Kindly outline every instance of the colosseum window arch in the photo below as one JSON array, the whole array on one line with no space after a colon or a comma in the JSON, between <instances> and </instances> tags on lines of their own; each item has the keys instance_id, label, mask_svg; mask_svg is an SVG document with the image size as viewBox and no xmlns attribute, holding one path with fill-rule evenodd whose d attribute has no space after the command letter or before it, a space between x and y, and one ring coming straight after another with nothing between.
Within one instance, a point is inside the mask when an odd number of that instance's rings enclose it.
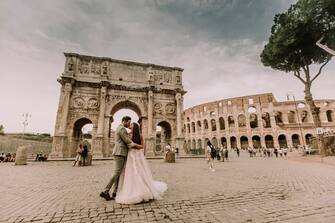
<instances>
[{"instance_id":1,"label":"colosseum window arch","mask_svg":"<svg viewBox=\"0 0 335 223\"><path fill-rule=\"evenodd\" d=\"M190 133L190 124L187 124L187 132Z\"/></svg>"},{"instance_id":2,"label":"colosseum window arch","mask_svg":"<svg viewBox=\"0 0 335 223\"><path fill-rule=\"evenodd\" d=\"M235 136L231 136L230 139L231 148L235 149L236 147L237 149L237 141Z\"/></svg>"},{"instance_id":3,"label":"colosseum window arch","mask_svg":"<svg viewBox=\"0 0 335 223\"><path fill-rule=\"evenodd\" d=\"M258 119L257 114L253 113L251 114L250 115L250 127L253 128L257 128L258 126Z\"/></svg>"},{"instance_id":4,"label":"colosseum window arch","mask_svg":"<svg viewBox=\"0 0 335 223\"><path fill-rule=\"evenodd\" d=\"M233 116L228 116L228 122L229 128L234 128L235 127L235 123L234 118Z\"/></svg>"},{"instance_id":5,"label":"colosseum window arch","mask_svg":"<svg viewBox=\"0 0 335 223\"><path fill-rule=\"evenodd\" d=\"M273 136L271 135L267 135L266 134L265 139L266 148L274 148L274 143Z\"/></svg>"},{"instance_id":6,"label":"colosseum window arch","mask_svg":"<svg viewBox=\"0 0 335 223\"><path fill-rule=\"evenodd\" d=\"M282 113L283 112L277 111L275 113L275 120L277 125L279 125L283 124Z\"/></svg>"},{"instance_id":7,"label":"colosseum window arch","mask_svg":"<svg viewBox=\"0 0 335 223\"><path fill-rule=\"evenodd\" d=\"M220 130L224 130L225 128L225 124L224 119L225 118L221 117L219 119L219 124Z\"/></svg>"},{"instance_id":8,"label":"colosseum window arch","mask_svg":"<svg viewBox=\"0 0 335 223\"><path fill-rule=\"evenodd\" d=\"M206 118L204 121L204 129L207 130L208 128L208 122Z\"/></svg>"},{"instance_id":9,"label":"colosseum window arch","mask_svg":"<svg viewBox=\"0 0 335 223\"><path fill-rule=\"evenodd\" d=\"M215 119L211 119L211 129L212 131L216 131L216 123Z\"/></svg>"},{"instance_id":10,"label":"colosseum window arch","mask_svg":"<svg viewBox=\"0 0 335 223\"><path fill-rule=\"evenodd\" d=\"M242 136L240 137L241 149L247 149L248 147L248 137L244 136Z\"/></svg>"},{"instance_id":11,"label":"colosseum window arch","mask_svg":"<svg viewBox=\"0 0 335 223\"><path fill-rule=\"evenodd\" d=\"M202 150L203 149L202 145L202 141L203 140L199 139L197 141L197 148L198 150Z\"/></svg>"},{"instance_id":12,"label":"colosseum window arch","mask_svg":"<svg viewBox=\"0 0 335 223\"><path fill-rule=\"evenodd\" d=\"M195 123L193 121L191 124L193 134L194 133L196 132Z\"/></svg>"},{"instance_id":13,"label":"colosseum window arch","mask_svg":"<svg viewBox=\"0 0 335 223\"><path fill-rule=\"evenodd\" d=\"M331 110L327 110L326 113L328 123L329 122L333 122L333 112Z\"/></svg>"},{"instance_id":14,"label":"colosseum window arch","mask_svg":"<svg viewBox=\"0 0 335 223\"><path fill-rule=\"evenodd\" d=\"M301 112L301 122L308 122L308 111L304 110Z\"/></svg>"},{"instance_id":15,"label":"colosseum window arch","mask_svg":"<svg viewBox=\"0 0 335 223\"><path fill-rule=\"evenodd\" d=\"M262 115L262 120L264 129L265 128L271 128L270 114L268 112L264 112Z\"/></svg>"},{"instance_id":16,"label":"colosseum window arch","mask_svg":"<svg viewBox=\"0 0 335 223\"><path fill-rule=\"evenodd\" d=\"M288 122L291 123L296 123L296 113L293 111L289 111L288 114Z\"/></svg>"},{"instance_id":17,"label":"colosseum window arch","mask_svg":"<svg viewBox=\"0 0 335 223\"><path fill-rule=\"evenodd\" d=\"M214 147L217 148L218 148L218 142L216 137L213 137L211 141Z\"/></svg>"},{"instance_id":18,"label":"colosseum window arch","mask_svg":"<svg viewBox=\"0 0 335 223\"><path fill-rule=\"evenodd\" d=\"M287 148L287 143L286 136L283 134L282 134L278 136L278 141L280 149L281 148Z\"/></svg>"},{"instance_id":19,"label":"colosseum window arch","mask_svg":"<svg viewBox=\"0 0 335 223\"><path fill-rule=\"evenodd\" d=\"M313 136L312 134L306 134L305 136L306 144L308 145L312 144L312 140Z\"/></svg>"},{"instance_id":20,"label":"colosseum window arch","mask_svg":"<svg viewBox=\"0 0 335 223\"><path fill-rule=\"evenodd\" d=\"M254 148L261 148L261 140L259 136L258 135L254 135L252 138L253 149Z\"/></svg>"},{"instance_id":21,"label":"colosseum window arch","mask_svg":"<svg viewBox=\"0 0 335 223\"><path fill-rule=\"evenodd\" d=\"M300 141L300 136L297 134L293 134L291 138L292 138L292 143L293 147L296 147L300 145L301 144Z\"/></svg>"},{"instance_id":22,"label":"colosseum window arch","mask_svg":"<svg viewBox=\"0 0 335 223\"><path fill-rule=\"evenodd\" d=\"M221 144L223 148L227 148L227 141L226 137L221 137Z\"/></svg>"},{"instance_id":23,"label":"colosseum window arch","mask_svg":"<svg viewBox=\"0 0 335 223\"><path fill-rule=\"evenodd\" d=\"M238 127L246 127L246 118L244 114L240 114L239 116L238 114Z\"/></svg>"},{"instance_id":24,"label":"colosseum window arch","mask_svg":"<svg viewBox=\"0 0 335 223\"><path fill-rule=\"evenodd\" d=\"M192 150L196 150L196 143L195 139L192 139Z\"/></svg>"},{"instance_id":25,"label":"colosseum window arch","mask_svg":"<svg viewBox=\"0 0 335 223\"><path fill-rule=\"evenodd\" d=\"M199 119L197 122L197 131L200 132L201 130L201 121Z\"/></svg>"}]
</instances>

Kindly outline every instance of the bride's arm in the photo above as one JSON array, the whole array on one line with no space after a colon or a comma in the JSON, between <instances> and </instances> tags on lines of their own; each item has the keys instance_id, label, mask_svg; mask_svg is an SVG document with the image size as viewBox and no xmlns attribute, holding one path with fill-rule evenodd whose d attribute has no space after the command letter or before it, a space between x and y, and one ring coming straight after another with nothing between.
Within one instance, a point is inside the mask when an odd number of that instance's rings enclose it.
<instances>
[{"instance_id":1,"label":"bride's arm","mask_svg":"<svg viewBox=\"0 0 335 223\"><path fill-rule=\"evenodd\" d=\"M133 143L127 144L128 148L135 149L143 149L143 146L132 142Z\"/></svg>"}]
</instances>

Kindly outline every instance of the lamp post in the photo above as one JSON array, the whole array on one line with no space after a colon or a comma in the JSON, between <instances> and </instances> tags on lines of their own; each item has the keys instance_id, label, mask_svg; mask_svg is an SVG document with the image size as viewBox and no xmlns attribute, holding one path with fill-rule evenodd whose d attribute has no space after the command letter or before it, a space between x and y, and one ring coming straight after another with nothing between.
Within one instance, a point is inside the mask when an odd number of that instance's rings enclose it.
<instances>
[{"instance_id":1,"label":"lamp post","mask_svg":"<svg viewBox=\"0 0 335 223\"><path fill-rule=\"evenodd\" d=\"M290 97L288 96L292 96L294 102L295 110L297 114L298 128L299 126L300 134L301 138L303 147L305 150L306 146L303 135L302 128L300 120L299 112L298 111L298 107L296 103L295 96L293 93L287 93L287 98L289 101ZM303 107L305 107L304 105Z\"/></svg>"},{"instance_id":2,"label":"lamp post","mask_svg":"<svg viewBox=\"0 0 335 223\"><path fill-rule=\"evenodd\" d=\"M28 119L32 117L32 115L27 112L27 113L21 115L24 117L24 120L22 124L23 124L23 128L22 139L25 133L26 129L26 128L28 124Z\"/></svg>"}]
</instances>

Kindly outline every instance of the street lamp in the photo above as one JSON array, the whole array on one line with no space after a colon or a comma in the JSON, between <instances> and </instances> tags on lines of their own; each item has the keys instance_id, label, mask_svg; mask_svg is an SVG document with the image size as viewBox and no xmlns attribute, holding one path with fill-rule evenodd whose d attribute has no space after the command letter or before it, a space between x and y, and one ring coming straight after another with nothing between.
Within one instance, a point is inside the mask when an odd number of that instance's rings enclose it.
<instances>
[{"instance_id":1,"label":"street lamp","mask_svg":"<svg viewBox=\"0 0 335 223\"><path fill-rule=\"evenodd\" d=\"M28 124L28 119L32 117L32 115L27 112L28 113L22 114L22 117L24 117L24 120L22 124L23 124L23 131L22 138L24 136L26 129L26 128Z\"/></svg>"},{"instance_id":2,"label":"street lamp","mask_svg":"<svg viewBox=\"0 0 335 223\"><path fill-rule=\"evenodd\" d=\"M298 107L296 103L295 96L293 93L287 93L287 100L290 100L290 96L292 96L294 102L295 108L297 115L298 126L300 131L301 139L304 150L306 146L305 143L304 138L302 130L301 121L300 123L300 118L298 110ZM299 105L300 108L304 108L305 106L305 104L301 103Z\"/></svg>"}]
</instances>

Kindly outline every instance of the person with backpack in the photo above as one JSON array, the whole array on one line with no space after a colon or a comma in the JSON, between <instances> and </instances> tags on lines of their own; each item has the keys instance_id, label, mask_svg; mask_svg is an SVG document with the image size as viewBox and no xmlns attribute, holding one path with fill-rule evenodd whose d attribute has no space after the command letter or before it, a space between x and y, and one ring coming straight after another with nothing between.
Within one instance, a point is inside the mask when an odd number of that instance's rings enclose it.
<instances>
[{"instance_id":1,"label":"person with backpack","mask_svg":"<svg viewBox=\"0 0 335 223\"><path fill-rule=\"evenodd\" d=\"M214 165L214 160L216 156L216 151L214 147L209 140L207 143L207 147L206 152L207 162L209 165L209 169L213 172L215 172Z\"/></svg>"}]
</instances>

